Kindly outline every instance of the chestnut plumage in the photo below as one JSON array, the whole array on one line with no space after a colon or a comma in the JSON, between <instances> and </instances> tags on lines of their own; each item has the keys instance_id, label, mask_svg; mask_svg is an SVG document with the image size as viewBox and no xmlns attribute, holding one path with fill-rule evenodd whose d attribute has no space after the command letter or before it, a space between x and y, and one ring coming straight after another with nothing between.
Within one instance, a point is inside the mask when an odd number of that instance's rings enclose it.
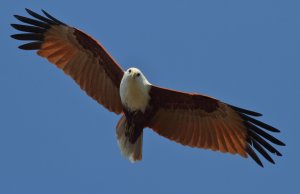
<instances>
[{"instance_id":1,"label":"chestnut plumage","mask_svg":"<svg viewBox=\"0 0 300 194\"><path fill-rule=\"evenodd\" d=\"M123 115L116 128L117 139L123 155L132 161L142 160L142 141L144 128L149 127L159 134L165 137L184 145L241 155L243 157L250 156L259 165L264 166L254 150L255 150L271 163L275 163L269 154L282 155L272 144L284 146L285 144L267 132L279 132L279 130L254 118L263 115L259 113L227 104L211 97L199 94L181 92L152 85L138 68L131 68L125 72L109 54L100 43L84 32L68 25L55 18L43 10L44 17L26 8L26 10L33 18L16 15L14 16L24 24L11 24L11 26L22 33L10 36L15 39L28 42L18 47L24 50L37 50L37 54L47 59L75 80L86 93L110 111Z\"/></svg>"}]
</instances>

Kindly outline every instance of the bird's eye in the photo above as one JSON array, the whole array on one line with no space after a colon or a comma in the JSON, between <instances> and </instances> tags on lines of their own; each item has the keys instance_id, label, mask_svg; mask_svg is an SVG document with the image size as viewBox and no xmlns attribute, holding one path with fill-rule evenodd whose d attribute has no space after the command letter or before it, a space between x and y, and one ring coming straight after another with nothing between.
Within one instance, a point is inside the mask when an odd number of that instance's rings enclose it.
<instances>
[{"instance_id":1,"label":"bird's eye","mask_svg":"<svg viewBox=\"0 0 300 194\"><path fill-rule=\"evenodd\" d=\"M130 68L128 72L131 73L131 69Z\"/></svg>"},{"instance_id":2,"label":"bird's eye","mask_svg":"<svg viewBox=\"0 0 300 194\"><path fill-rule=\"evenodd\" d=\"M140 75L140 73L137 73L138 78Z\"/></svg>"}]
</instances>

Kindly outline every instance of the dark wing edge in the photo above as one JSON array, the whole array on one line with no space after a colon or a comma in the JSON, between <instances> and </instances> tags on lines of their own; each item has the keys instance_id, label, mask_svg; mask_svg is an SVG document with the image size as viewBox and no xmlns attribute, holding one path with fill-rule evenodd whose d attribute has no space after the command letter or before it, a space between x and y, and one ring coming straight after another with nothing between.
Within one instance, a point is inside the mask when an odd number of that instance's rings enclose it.
<instances>
[{"instance_id":1,"label":"dark wing edge","mask_svg":"<svg viewBox=\"0 0 300 194\"><path fill-rule=\"evenodd\" d=\"M36 13L26 8L27 13L31 15L31 16L36 19L33 19L18 15L14 15L15 18L22 22L26 24L27 25L19 24L11 24L11 26L17 30L21 31L26 33L10 35L12 36L11 37L18 40L27 41L33 41L19 46L20 49L27 50L36 50L40 49L43 43L44 37L44 33L51 28L52 25L58 25L69 26L62 22L52 16L43 10L41 11L49 18L47 18Z\"/></svg>"},{"instance_id":2,"label":"dark wing edge","mask_svg":"<svg viewBox=\"0 0 300 194\"><path fill-rule=\"evenodd\" d=\"M271 163L275 164L274 160L270 156L268 153L269 152L278 156L282 156L283 155L268 142L270 142L276 145L285 146L285 143L284 143L268 133L266 131L278 133L280 131L276 128L253 118L253 117L257 117L262 116L262 114L246 109L245 109L228 104L222 102L216 99L203 95L191 93L186 93L178 91L160 87L152 85L150 92L154 104L158 103L158 106L161 106L165 108L172 107L174 103L179 103L180 108L200 108L208 114L218 110L220 103L221 103L233 110L240 117L243 122L242 124L246 130L246 143L244 149L257 164L263 167L263 165L260 159L254 150L258 152L267 160ZM177 101L174 97L175 93L180 94L180 100Z\"/></svg>"},{"instance_id":3,"label":"dark wing edge","mask_svg":"<svg viewBox=\"0 0 300 194\"><path fill-rule=\"evenodd\" d=\"M114 60L104 48L101 44L85 33L75 28L71 27L50 15L50 14L43 10L42 11L45 16L40 15L26 8L26 12L34 18L34 19L18 15L14 15L15 18L24 23L25 24L11 24L12 27L22 32L21 34L17 34L11 35L12 38L23 41L30 41L26 43L19 46L20 49L27 50L40 50L42 47L45 39L45 35L52 27L57 26L64 26L69 28L74 31L73 35L82 47L90 52L95 56L97 56L99 65L101 65L108 76L111 80L115 87L119 88L120 83L124 72L117 62L114 61ZM122 108L121 103L119 98L116 107L112 107L107 105L108 104L100 103L104 106L109 110L118 114L122 113ZM95 92L89 92L73 77L80 86L89 95L99 102L104 100L99 98L97 100L95 96L93 96ZM65 56L70 56L70 53L66 53ZM107 99L106 101L110 102L113 99ZM58 50L58 52L53 54L53 56L59 52L62 50ZM64 63L63 59L58 62ZM47 59L51 62L49 58ZM90 78L94 80L94 78Z\"/></svg>"},{"instance_id":4,"label":"dark wing edge","mask_svg":"<svg viewBox=\"0 0 300 194\"><path fill-rule=\"evenodd\" d=\"M285 143L284 143L268 133L266 131L278 133L280 132L280 130L272 126L251 117L249 116L255 116L247 113L247 111L250 111L245 109L239 110L235 108L234 110L238 113L243 120L243 123L247 130L247 145L245 148L245 150L256 163L262 167L263 167L263 165L261 161L253 149L253 148L261 154L264 158L270 162L270 163L275 164L274 160L271 157L268 153L269 152L278 156L282 156L282 154L272 145L269 142L279 146L285 146Z\"/></svg>"}]
</instances>

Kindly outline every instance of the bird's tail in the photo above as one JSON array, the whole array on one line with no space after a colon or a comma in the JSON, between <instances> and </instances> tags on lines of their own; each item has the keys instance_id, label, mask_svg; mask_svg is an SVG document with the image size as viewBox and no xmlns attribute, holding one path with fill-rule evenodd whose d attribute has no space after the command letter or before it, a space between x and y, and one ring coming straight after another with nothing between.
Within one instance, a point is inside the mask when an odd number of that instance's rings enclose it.
<instances>
[{"instance_id":1,"label":"bird's tail","mask_svg":"<svg viewBox=\"0 0 300 194\"><path fill-rule=\"evenodd\" d=\"M127 125L127 121L125 116L123 115L119 121L116 127L116 133L118 144L120 148L122 155L128 159L132 162L136 162L141 160L142 158L142 147L143 133L142 131L140 135L133 145L129 140L129 136L128 138L125 134L125 132Z\"/></svg>"}]
</instances>

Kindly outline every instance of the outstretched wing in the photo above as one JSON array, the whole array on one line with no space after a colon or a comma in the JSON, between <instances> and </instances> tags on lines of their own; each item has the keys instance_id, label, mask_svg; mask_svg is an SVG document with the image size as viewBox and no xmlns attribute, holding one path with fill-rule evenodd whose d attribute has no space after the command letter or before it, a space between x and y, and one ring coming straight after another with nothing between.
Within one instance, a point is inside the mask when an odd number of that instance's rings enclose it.
<instances>
[{"instance_id":1,"label":"outstretched wing","mask_svg":"<svg viewBox=\"0 0 300 194\"><path fill-rule=\"evenodd\" d=\"M18 47L21 49L28 50L37 50L37 54L47 59L74 79L86 93L97 101L109 110L118 114L122 112L122 107L119 95L119 86L124 72L121 67L117 64L104 48L94 39L85 33L77 29L67 25L53 17L43 10L44 16L42 16L28 9L25 10L35 19L33 19L17 15L15 15L16 18L26 24L12 24L11 26L20 31L25 32L26 33L12 35L11 37L18 40L31 41Z\"/></svg>"},{"instance_id":2,"label":"outstretched wing","mask_svg":"<svg viewBox=\"0 0 300 194\"><path fill-rule=\"evenodd\" d=\"M267 133L263 129L274 132L279 132L279 130L255 119L249 116L261 116L261 114L229 105L210 97L202 95L185 93L162 88L153 85L150 90L151 104L155 111L153 118L150 122L148 127L152 128L156 132L161 135L184 145L224 152L228 152L232 154L238 154L244 157L251 156L260 166L264 166L254 151L253 148L259 152L263 156L272 163L274 162L267 152L268 151L281 157L281 153L272 146L268 142L279 145L284 145L284 143Z\"/></svg>"}]
</instances>

